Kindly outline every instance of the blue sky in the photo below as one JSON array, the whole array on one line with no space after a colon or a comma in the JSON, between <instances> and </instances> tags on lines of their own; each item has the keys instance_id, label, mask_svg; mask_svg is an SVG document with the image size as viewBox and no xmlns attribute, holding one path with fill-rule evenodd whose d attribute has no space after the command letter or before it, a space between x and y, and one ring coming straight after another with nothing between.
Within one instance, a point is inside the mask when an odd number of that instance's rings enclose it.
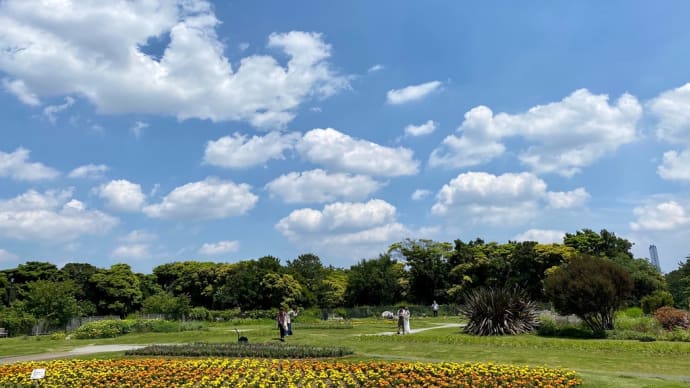
<instances>
[{"instance_id":1,"label":"blue sky","mask_svg":"<svg viewBox=\"0 0 690 388\"><path fill-rule=\"evenodd\" d=\"M324 263L344 268L385 251L389 244L407 238L428 238L440 241L464 240L561 242L564 232L605 228L634 242L634 255L648 258L648 245L657 244L663 271L673 270L690 252L690 40L690 2L600 1L335 2L72 1L0 1L0 116L0 268L11 268L25 261L88 262L103 268L123 261L142 273L171 260L236 261L272 255L288 261L308 251L319 255Z\"/></svg>"}]
</instances>

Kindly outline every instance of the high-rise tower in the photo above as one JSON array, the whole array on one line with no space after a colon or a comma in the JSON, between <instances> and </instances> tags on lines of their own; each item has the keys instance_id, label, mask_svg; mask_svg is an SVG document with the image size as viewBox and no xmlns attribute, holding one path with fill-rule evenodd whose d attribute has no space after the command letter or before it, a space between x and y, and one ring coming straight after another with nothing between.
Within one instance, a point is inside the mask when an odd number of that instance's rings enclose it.
<instances>
[{"instance_id":1,"label":"high-rise tower","mask_svg":"<svg viewBox=\"0 0 690 388\"><path fill-rule=\"evenodd\" d=\"M649 246L650 258L651 263L660 271L661 271L660 264L658 256L657 247L653 244Z\"/></svg>"}]
</instances>

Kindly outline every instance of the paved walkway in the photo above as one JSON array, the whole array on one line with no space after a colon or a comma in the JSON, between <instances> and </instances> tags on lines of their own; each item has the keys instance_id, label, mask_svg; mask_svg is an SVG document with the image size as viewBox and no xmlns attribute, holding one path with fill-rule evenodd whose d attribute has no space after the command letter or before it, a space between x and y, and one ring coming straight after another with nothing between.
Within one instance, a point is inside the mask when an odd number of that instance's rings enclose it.
<instances>
[{"instance_id":1,"label":"paved walkway","mask_svg":"<svg viewBox=\"0 0 690 388\"><path fill-rule=\"evenodd\" d=\"M465 326L465 324L456 324L452 323L450 324L445 324L429 327L418 329L411 329L409 334L412 334L429 330L445 328L451 328L455 327L459 328ZM397 331L391 331L389 332L384 332L373 334L362 334L365 335L398 335Z\"/></svg>"}]
</instances>

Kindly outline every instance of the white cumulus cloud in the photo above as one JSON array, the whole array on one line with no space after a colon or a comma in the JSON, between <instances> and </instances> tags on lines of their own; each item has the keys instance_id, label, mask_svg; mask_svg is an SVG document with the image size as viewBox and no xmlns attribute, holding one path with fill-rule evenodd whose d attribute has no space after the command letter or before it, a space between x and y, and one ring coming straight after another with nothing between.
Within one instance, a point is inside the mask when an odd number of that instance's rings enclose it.
<instances>
[{"instance_id":1,"label":"white cumulus cloud","mask_svg":"<svg viewBox=\"0 0 690 388\"><path fill-rule=\"evenodd\" d=\"M534 229L530 229L526 231L515 236L512 240L519 241L534 241L542 244L561 243L563 242L563 238L565 235L565 231L556 230Z\"/></svg>"},{"instance_id":2,"label":"white cumulus cloud","mask_svg":"<svg viewBox=\"0 0 690 388\"><path fill-rule=\"evenodd\" d=\"M91 164L87 164L78 167L72 170L68 175L69 178L78 179L102 179L105 173L109 170L108 166L102 164L98 165Z\"/></svg>"},{"instance_id":3,"label":"white cumulus cloud","mask_svg":"<svg viewBox=\"0 0 690 388\"><path fill-rule=\"evenodd\" d=\"M234 241L225 240L214 243L204 243L200 249L199 249L198 253L205 256L215 256L227 254L236 252L239 248L240 244L239 241L232 240Z\"/></svg>"},{"instance_id":4,"label":"white cumulus cloud","mask_svg":"<svg viewBox=\"0 0 690 388\"><path fill-rule=\"evenodd\" d=\"M690 181L690 148L680 152L674 151L668 151L664 153L662 164L657 168L657 172L662 178L667 180Z\"/></svg>"},{"instance_id":5,"label":"white cumulus cloud","mask_svg":"<svg viewBox=\"0 0 690 388\"><path fill-rule=\"evenodd\" d=\"M679 227L688 225L690 222L690 211L676 201L669 201L653 203L634 208L633 212L637 219L636 221L630 223L630 226L633 231L665 231L672 230Z\"/></svg>"},{"instance_id":6,"label":"white cumulus cloud","mask_svg":"<svg viewBox=\"0 0 690 388\"><path fill-rule=\"evenodd\" d=\"M111 254L111 257L115 259L128 260L137 260L151 258L150 248L148 244L131 244L129 245L121 245L116 247Z\"/></svg>"},{"instance_id":7,"label":"white cumulus cloud","mask_svg":"<svg viewBox=\"0 0 690 388\"><path fill-rule=\"evenodd\" d=\"M534 218L545 202L554 208L569 208L582 206L590 194L581 188L568 192L548 192L546 183L534 174L525 172L517 174L509 173L501 175L495 175L483 172L469 172L460 174L442 187L436 195L436 202L432 207L432 213L441 216L461 216L469 219L476 223L483 223L496 225L522 223Z\"/></svg>"},{"instance_id":8,"label":"white cumulus cloud","mask_svg":"<svg viewBox=\"0 0 690 388\"><path fill-rule=\"evenodd\" d=\"M95 189L98 195L105 200L108 207L115 210L130 212L135 212L140 210L146 201L146 195L143 193L140 185L126 180L114 180L102 185Z\"/></svg>"},{"instance_id":9,"label":"white cumulus cloud","mask_svg":"<svg viewBox=\"0 0 690 388\"><path fill-rule=\"evenodd\" d=\"M7 177L15 180L28 181L50 180L59 176L59 172L54 169L37 162L29 162L30 151L24 148L20 147L13 152L7 153L0 151L0 177Z\"/></svg>"},{"instance_id":10,"label":"white cumulus cloud","mask_svg":"<svg viewBox=\"0 0 690 388\"><path fill-rule=\"evenodd\" d=\"M207 143L204 155L204 162L211 165L229 168L245 168L262 164L272 159L284 159L284 152L293 148L295 144L302 136L298 133L294 133L282 134L278 131L269 133L264 136L254 136L250 138L239 133L235 133L231 136L224 136L215 141L210 141Z\"/></svg>"},{"instance_id":11,"label":"white cumulus cloud","mask_svg":"<svg viewBox=\"0 0 690 388\"><path fill-rule=\"evenodd\" d=\"M409 125L405 127L405 134L411 136L420 136L429 134L433 133L437 125L433 120L429 120L425 123L420 125Z\"/></svg>"},{"instance_id":12,"label":"white cumulus cloud","mask_svg":"<svg viewBox=\"0 0 690 388\"><path fill-rule=\"evenodd\" d=\"M381 183L365 175L355 175L347 173L329 173L320 169L308 171L287 173L266 184L266 189L274 196L280 197L285 203L316 203L331 202L337 200L348 200L353 201L365 199L381 187Z\"/></svg>"},{"instance_id":13,"label":"white cumulus cloud","mask_svg":"<svg viewBox=\"0 0 690 388\"><path fill-rule=\"evenodd\" d=\"M353 138L334 129L328 128L326 129L314 129L306 133L296 147L297 151L308 161L324 165L334 170L378 176L391 176L414 175L418 172L419 162L413 158L413 151L404 147L395 148L385 147L372 142Z\"/></svg>"},{"instance_id":14,"label":"white cumulus cloud","mask_svg":"<svg viewBox=\"0 0 690 388\"><path fill-rule=\"evenodd\" d=\"M163 198L161 203L146 206L142 209L146 215L153 218L188 220L219 219L242 215L254 207L259 198L251 192L251 187L247 184L236 184L232 182L210 177L202 181L192 182L176 188Z\"/></svg>"},{"instance_id":15,"label":"white cumulus cloud","mask_svg":"<svg viewBox=\"0 0 690 388\"><path fill-rule=\"evenodd\" d=\"M656 132L658 138L675 143L690 145L690 82L681 87L661 93L660 95L649 102L648 106L652 114L658 118L658 124Z\"/></svg>"},{"instance_id":16,"label":"white cumulus cloud","mask_svg":"<svg viewBox=\"0 0 690 388\"><path fill-rule=\"evenodd\" d=\"M536 106L521 114L513 115L502 113L495 115L488 107L482 106L474 108L465 114L465 120L458 129L459 135L448 136L440 147L433 151L429 160L430 166L462 167L483 164L504 153L506 148L501 141L509 137L520 137L526 140L528 147L519 153L519 160L537 173L555 173L568 177L577 173L603 156L617 150L621 145L632 142L636 137L636 124L642 113L642 108L637 99L629 94L622 95L613 105L609 104L607 95L595 95L584 89L580 89L558 102Z\"/></svg>"},{"instance_id":17,"label":"white cumulus cloud","mask_svg":"<svg viewBox=\"0 0 690 388\"><path fill-rule=\"evenodd\" d=\"M400 89L392 89L387 92L387 103L395 105L404 104L410 102L420 100L426 97L433 92L441 87L442 83L439 81L431 81L423 84L413 85Z\"/></svg>"},{"instance_id":18,"label":"white cumulus cloud","mask_svg":"<svg viewBox=\"0 0 690 388\"><path fill-rule=\"evenodd\" d=\"M281 219L275 226L278 231L290 240L306 248L332 253L343 257L343 250L362 255L375 255L384 251L387 246L394 242L402 239L410 233L405 227L396 220L396 208L385 201L378 199L373 199L364 203L338 202L327 205L321 210L306 208L294 210L288 216Z\"/></svg>"},{"instance_id":19,"label":"white cumulus cloud","mask_svg":"<svg viewBox=\"0 0 690 388\"><path fill-rule=\"evenodd\" d=\"M76 239L84 235L105 233L118 223L118 219L97 210L90 210L81 202L72 198L72 190L38 192L30 189L25 193L12 199L0 200L0 235L8 238L31 241L43 241L62 242Z\"/></svg>"},{"instance_id":20,"label":"white cumulus cloud","mask_svg":"<svg viewBox=\"0 0 690 388\"><path fill-rule=\"evenodd\" d=\"M44 1L38 4L21 0L8 0L0 3L0 25L4 26L0 41L0 70L9 76L4 86L24 102L36 105L40 96L72 95L84 96L102 113L133 113L171 115L179 119L242 120L259 127L282 127L294 117L295 111L304 100L329 96L348 86L348 77L337 74L329 63L331 48L318 33L295 31L270 34L266 47L278 51L277 57L288 56L287 64L283 66L271 55L254 55L231 60L225 56L224 39L217 37L216 27L220 24L210 3L201 0L151 1ZM169 42L160 57L147 54L149 40L160 41L163 36L169 37ZM239 63L234 70L231 62Z\"/></svg>"}]
</instances>

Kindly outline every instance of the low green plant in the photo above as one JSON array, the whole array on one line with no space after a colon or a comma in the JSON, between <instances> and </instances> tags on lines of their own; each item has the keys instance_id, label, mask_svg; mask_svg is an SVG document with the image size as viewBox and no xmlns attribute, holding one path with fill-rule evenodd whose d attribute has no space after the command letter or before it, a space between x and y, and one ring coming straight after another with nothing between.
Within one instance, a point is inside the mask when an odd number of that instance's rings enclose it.
<instances>
[{"instance_id":1,"label":"low green plant","mask_svg":"<svg viewBox=\"0 0 690 388\"><path fill-rule=\"evenodd\" d=\"M634 306L636 307L629 307L625 309L619 310L616 314L616 319L622 317L635 318L639 318L645 316L645 313L642 308L638 307Z\"/></svg>"},{"instance_id":2,"label":"low green plant","mask_svg":"<svg viewBox=\"0 0 690 388\"><path fill-rule=\"evenodd\" d=\"M340 347L297 345L262 343L253 344L231 343L192 343L194 344L170 345L154 345L134 350L126 351L126 355L146 356L183 357L238 357L261 358L299 358L340 357L353 354L352 350Z\"/></svg>"},{"instance_id":3,"label":"low green plant","mask_svg":"<svg viewBox=\"0 0 690 388\"><path fill-rule=\"evenodd\" d=\"M184 322L161 320L130 320L104 320L88 323L81 326L74 332L73 337L77 339L111 338L130 333L146 333L151 332L160 333L179 332L183 331L204 330L208 329L205 323L197 321Z\"/></svg>"},{"instance_id":4,"label":"low green plant","mask_svg":"<svg viewBox=\"0 0 690 388\"><path fill-rule=\"evenodd\" d=\"M466 294L465 303L460 309L461 314L469 320L463 331L473 334L483 336L490 335L512 335L532 332L538 326L537 314L534 303L526 299L525 294L516 289L496 288L481 288Z\"/></svg>"}]
</instances>

